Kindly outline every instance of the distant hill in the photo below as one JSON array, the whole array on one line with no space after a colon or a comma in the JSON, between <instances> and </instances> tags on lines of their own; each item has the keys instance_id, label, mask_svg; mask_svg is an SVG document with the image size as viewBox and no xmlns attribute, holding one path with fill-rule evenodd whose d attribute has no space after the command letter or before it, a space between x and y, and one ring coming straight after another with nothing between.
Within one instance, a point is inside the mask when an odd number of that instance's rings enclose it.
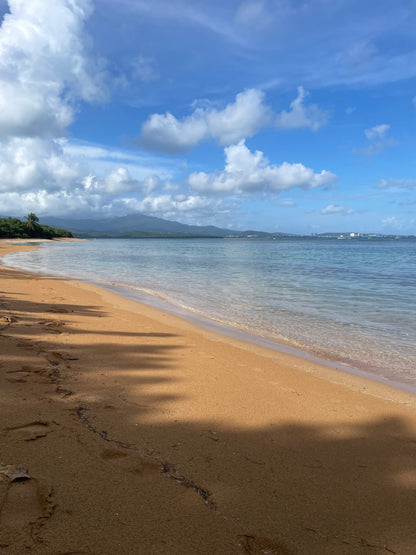
<instances>
[{"instance_id":1,"label":"distant hill","mask_svg":"<svg viewBox=\"0 0 416 555\"><path fill-rule=\"evenodd\" d=\"M265 237L284 235L279 233L273 234L265 232L248 230L243 232L234 230L219 228L215 226L204 226L188 225L138 213L120 217L100 219L85 219L73 220L65 218L44 217L43 221L49 225L67 229L76 235L99 236L112 236L135 237L158 236L175 236L214 237L227 237L231 236L244 237L250 236Z\"/></svg>"}]
</instances>

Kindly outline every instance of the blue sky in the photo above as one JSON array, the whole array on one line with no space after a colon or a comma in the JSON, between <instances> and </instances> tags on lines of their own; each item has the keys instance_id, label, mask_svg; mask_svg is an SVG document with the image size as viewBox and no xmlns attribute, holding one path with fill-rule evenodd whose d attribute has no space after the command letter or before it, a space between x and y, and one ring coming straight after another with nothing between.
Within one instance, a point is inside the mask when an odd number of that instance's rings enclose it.
<instances>
[{"instance_id":1,"label":"blue sky","mask_svg":"<svg viewBox=\"0 0 416 555\"><path fill-rule=\"evenodd\" d=\"M152 0L0 0L0 215L38 214L89 218L138 212L187 223L245 229L307 233L331 231L347 231L416 234L416 0L236 0L218 1Z\"/></svg>"}]
</instances>

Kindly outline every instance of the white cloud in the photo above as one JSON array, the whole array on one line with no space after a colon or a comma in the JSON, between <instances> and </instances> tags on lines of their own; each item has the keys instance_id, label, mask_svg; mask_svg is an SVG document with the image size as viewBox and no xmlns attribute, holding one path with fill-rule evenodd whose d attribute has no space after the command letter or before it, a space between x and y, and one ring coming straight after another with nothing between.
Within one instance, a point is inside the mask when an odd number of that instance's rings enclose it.
<instances>
[{"instance_id":1,"label":"white cloud","mask_svg":"<svg viewBox=\"0 0 416 555\"><path fill-rule=\"evenodd\" d=\"M208 136L208 130L203 111L198 109L192 115L185 118L181 121L177 120L176 117L169 113L163 114L152 114L147 121L143 124L141 138L138 145L151 150L157 150L171 154L178 154L187 152Z\"/></svg>"},{"instance_id":2,"label":"white cloud","mask_svg":"<svg viewBox=\"0 0 416 555\"><path fill-rule=\"evenodd\" d=\"M209 135L218 140L219 144L226 145L254 135L258 132L260 128L268 124L270 120L270 109L263 103L264 99L264 93L255 89L250 89L236 95L236 102L228 105L223 111L209 110L206 114Z\"/></svg>"},{"instance_id":3,"label":"white cloud","mask_svg":"<svg viewBox=\"0 0 416 555\"><path fill-rule=\"evenodd\" d=\"M17 137L4 142L0 152L0 215L20 215L30 212L34 212L41 216L45 214L83 216L98 214L121 215L136 210L142 211L166 217L181 213L188 213L192 215L218 213L225 210L221 202L193 194L165 194L161 192L172 187L169 182L161 179L160 175L147 173L146 177L142 179L133 178L128 168L114 163L128 159L128 154L121 151L115 151L111 169L101 176L95 172L90 162L94 162L93 153L95 157L111 157L111 151L97 146L92 147L76 145L72 151L66 140L61 139L27 138ZM134 168L139 175L143 169L136 164Z\"/></svg>"},{"instance_id":4,"label":"white cloud","mask_svg":"<svg viewBox=\"0 0 416 555\"><path fill-rule=\"evenodd\" d=\"M208 207L212 207L213 203L211 200L199 196L191 195L187 196L182 194L173 196L168 194L151 197L145 197L144 199L135 202L135 207L140 211L151 213L164 213L173 211L177 212L194 211L194 210ZM132 200L126 200L123 201L131 204Z\"/></svg>"},{"instance_id":5,"label":"white cloud","mask_svg":"<svg viewBox=\"0 0 416 555\"><path fill-rule=\"evenodd\" d=\"M136 179L132 179L127 169L122 166L110 172L103 180L93 175L89 175L82 180L86 193L94 192L104 196L115 197L129 193L134 193L142 196L148 195L161 185L161 179L157 176L149 176L142 181Z\"/></svg>"},{"instance_id":6,"label":"white cloud","mask_svg":"<svg viewBox=\"0 0 416 555\"><path fill-rule=\"evenodd\" d=\"M388 216L381 220L381 224L386 230L386 232L394 233L397 232L405 232L407 231L412 233L416 222L416 218L406 218L402 216L391 215L393 216Z\"/></svg>"},{"instance_id":7,"label":"white cloud","mask_svg":"<svg viewBox=\"0 0 416 555\"><path fill-rule=\"evenodd\" d=\"M291 108L289 112L284 110L276 116L275 125L280 128L293 129L295 128L308 127L314 131L316 131L328 122L329 118L329 112L321 109L316 105L305 105L304 101L308 94L302 87L298 87L298 95L290 104Z\"/></svg>"},{"instance_id":8,"label":"white cloud","mask_svg":"<svg viewBox=\"0 0 416 555\"><path fill-rule=\"evenodd\" d=\"M262 128L271 125L281 128L293 128L308 127L315 131L328 122L329 114L315 105L305 105L304 101L307 95L303 88L299 86L297 98L291 103L290 111L283 111L277 115L272 112L271 108L264 103L265 94L257 89L249 89L237 94L235 102L228 104L222 111L205 105L198 105L192 114L179 120L169 112L165 114L153 114L143 123L139 145L150 150L158 150L169 153L185 153L202 141L211 138L215 139L221 145L228 145L253 136Z\"/></svg>"},{"instance_id":9,"label":"white cloud","mask_svg":"<svg viewBox=\"0 0 416 555\"><path fill-rule=\"evenodd\" d=\"M253 136L260 128L268 123L270 119L268 107L263 104L264 93L255 89L250 89L236 95L235 103L231 103L222 110L217 110L211 107L197 107L191 115L179 120L170 113L163 114L154 114L143 124L140 145L152 150L159 150L170 153L185 153L202 141L211 138L217 139L220 144L225 145L243 138Z\"/></svg>"},{"instance_id":10,"label":"white cloud","mask_svg":"<svg viewBox=\"0 0 416 555\"><path fill-rule=\"evenodd\" d=\"M380 153L387 148L396 145L396 141L393 139L386 136L391 126L387 124L381 124L364 130L364 134L370 143L367 147L361 149L357 149L353 150L353 153L358 154L362 154L368 156L374 156Z\"/></svg>"},{"instance_id":11,"label":"white cloud","mask_svg":"<svg viewBox=\"0 0 416 555\"><path fill-rule=\"evenodd\" d=\"M60 137L74 117L74 99L79 98L90 101L102 98L103 94L99 76L85 50L83 38L83 26L92 9L90 0L55 0L49 3L42 0L9 0L10 13L5 15L0 30L0 137L13 136L27 137L42 136Z\"/></svg>"},{"instance_id":12,"label":"white cloud","mask_svg":"<svg viewBox=\"0 0 416 555\"><path fill-rule=\"evenodd\" d=\"M65 215L70 215L78 216L81 214L89 215L92 213L101 211L102 205L102 198L98 195L94 195L86 196L84 191L73 188L69 191L59 191L51 192L43 189L32 192L28 192L21 194L14 192L0 193L0 206L7 207L7 214L20 215L35 211L38 215L49 214L53 214L54 216Z\"/></svg>"},{"instance_id":13,"label":"white cloud","mask_svg":"<svg viewBox=\"0 0 416 555\"><path fill-rule=\"evenodd\" d=\"M335 215L335 214L344 216L346 215L350 215L359 212L353 209L349 209L343 206L331 204L326 207L319 212L323 215Z\"/></svg>"},{"instance_id":14,"label":"white cloud","mask_svg":"<svg viewBox=\"0 0 416 555\"><path fill-rule=\"evenodd\" d=\"M368 129L364 130L365 135L369 141L378 140L376 139L380 140L384 139L387 132L390 128L390 125L386 124L381 124Z\"/></svg>"},{"instance_id":15,"label":"white cloud","mask_svg":"<svg viewBox=\"0 0 416 555\"><path fill-rule=\"evenodd\" d=\"M416 181L411 181L404 179L395 179L392 178L388 179L382 179L374 188L381 189L392 189L411 190L416 189Z\"/></svg>"},{"instance_id":16,"label":"white cloud","mask_svg":"<svg viewBox=\"0 0 416 555\"><path fill-rule=\"evenodd\" d=\"M134 179L139 180L143 180L150 175L157 175L164 180L170 180L177 171L180 165L180 160L174 158L164 159L148 153L140 153L135 150L116 148L111 148L91 143L62 141L63 149L64 154L83 163L87 169L87 174L93 167L93 173L103 175L110 173L116 168L121 167L125 168Z\"/></svg>"},{"instance_id":17,"label":"white cloud","mask_svg":"<svg viewBox=\"0 0 416 555\"><path fill-rule=\"evenodd\" d=\"M0 192L15 191L24 192L42 188L52 191L72 185L79 175L79 166L76 161L64 155L60 139L50 140L40 138L22 137L15 137L0 144Z\"/></svg>"},{"instance_id":18,"label":"white cloud","mask_svg":"<svg viewBox=\"0 0 416 555\"><path fill-rule=\"evenodd\" d=\"M270 163L261 151L250 152L243 140L237 144L225 148L226 162L225 169L211 174L203 172L193 172L188 179L189 184L194 190L205 193L233 194L263 192L279 192L298 187L305 189L311 189L323 186L333 182L337 177L326 169L318 173L300 163L292 164L285 162L278 166Z\"/></svg>"},{"instance_id":19,"label":"white cloud","mask_svg":"<svg viewBox=\"0 0 416 555\"><path fill-rule=\"evenodd\" d=\"M147 196L141 199L133 198L127 198L115 199L105 208L113 214L126 214L136 212L140 212L167 219L176 219L179 215L182 222L194 223L200 219L202 224L206 224L208 219L212 218L212 215L227 214L231 211L231 205L227 204L222 201L200 196L184 194L160 194L162 195Z\"/></svg>"}]
</instances>

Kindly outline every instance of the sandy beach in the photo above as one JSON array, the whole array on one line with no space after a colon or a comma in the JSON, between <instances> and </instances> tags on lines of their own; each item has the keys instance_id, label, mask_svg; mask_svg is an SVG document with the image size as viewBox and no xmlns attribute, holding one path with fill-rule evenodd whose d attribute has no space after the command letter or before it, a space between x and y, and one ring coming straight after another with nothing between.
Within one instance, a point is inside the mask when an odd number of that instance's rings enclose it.
<instances>
[{"instance_id":1,"label":"sandy beach","mask_svg":"<svg viewBox=\"0 0 416 555\"><path fill-rule=\"evenodd\" d=\"M28 274L0 266L0 554L11 554L357 554L416 554L416 396L381 384L204 330L172 315L126 299L86 283ZM0 240L0 255L31 247Z\"/></svg>"}]
</instances>

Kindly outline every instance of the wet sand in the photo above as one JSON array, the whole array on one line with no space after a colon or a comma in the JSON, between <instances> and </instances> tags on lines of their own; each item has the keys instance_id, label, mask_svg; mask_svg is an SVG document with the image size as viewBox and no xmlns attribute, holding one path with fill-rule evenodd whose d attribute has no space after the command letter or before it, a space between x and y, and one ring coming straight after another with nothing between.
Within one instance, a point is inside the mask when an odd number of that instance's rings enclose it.
<instances>
[{"instance_id":1,"label":"wet sand","mask_svg":"<svg viewBox=\"0 0 416 555\"><path fill-rule=\"evenodd\" d=\"M174 316L85 283L28 274L0 266L0 554L157 554L289 554L416 553L416 396L308 361L204 330ZM0 241L0 256L27 247Z\"/></svg>"}]
</instances>

